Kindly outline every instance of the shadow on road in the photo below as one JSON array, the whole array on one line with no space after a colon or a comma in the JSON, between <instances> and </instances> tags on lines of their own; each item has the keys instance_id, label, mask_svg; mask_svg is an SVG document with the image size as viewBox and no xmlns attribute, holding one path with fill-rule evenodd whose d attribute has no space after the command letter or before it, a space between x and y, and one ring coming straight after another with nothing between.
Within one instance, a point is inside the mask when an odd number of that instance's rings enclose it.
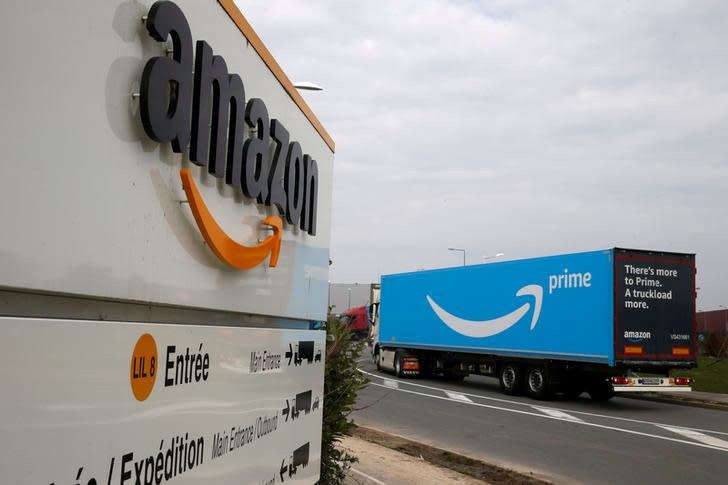
<instances>
[{"instance_id":1,"label":"shadow on road","mask_svg":"<svg viewBox=\"0 0 728 485\"><path fill-rule=\"evenodd\" d=\"M555 394L547 401L540 401L524 396L511 396L505 395L501 392L498 378L475 375L470 375L460 382L455 382L450 380L434 378L411 378L401 379L402 382L409 382L438 388L475 394L487 399L501 399L520 403L526 405L575 405L583 411L592 412L651 412L664 404L653 402L629 399L618 396L608 401L594 401L585 393L576 398L569 398L562 394ZM393 375L383 371L376 371L372 365L367 365L366 371L387 379L396 379Z\"/></svg>"}]
</instances>

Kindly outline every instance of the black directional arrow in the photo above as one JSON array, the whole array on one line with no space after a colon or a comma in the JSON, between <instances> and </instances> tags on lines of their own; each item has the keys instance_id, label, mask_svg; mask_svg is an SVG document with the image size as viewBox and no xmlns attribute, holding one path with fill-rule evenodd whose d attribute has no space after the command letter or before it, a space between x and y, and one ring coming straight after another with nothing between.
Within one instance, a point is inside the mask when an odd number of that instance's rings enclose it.
<instances>
[{"instance_id":1,"label":"black directional arrow","mask_svg":"<svg viewBox=\"0 0 728 485\"><path fill-rule=\"evenodd\" d=\"M285 459L283 459L281 464L280 473L281 482L284 482L284 473L286 473L288 469L288 466L285 465Z\"/></svg>"},{"instance_id":2,"label":"black directional arrow","mask_svg":"<svg viewBox=\"0 0 728 485\"><path fill-rule=\"evenodd\" d=\"M288 366L290 366L293 355L293 352L291 343L289 343L289 351L285 353L285 357L288 358Z\"/></svg>"},{"instance_id":3,"label":"black directional arrow","mask_svg":"<svg viewBox=\"0 0 728 485\"><path fill-rule=\"evenodd\" d=\"M282 411L282 415L285 415L286 417L286 421L287 423L290 411L290 407L288 399L286 399L286 409L285 407Z\"/></svg>"}]
</instances>

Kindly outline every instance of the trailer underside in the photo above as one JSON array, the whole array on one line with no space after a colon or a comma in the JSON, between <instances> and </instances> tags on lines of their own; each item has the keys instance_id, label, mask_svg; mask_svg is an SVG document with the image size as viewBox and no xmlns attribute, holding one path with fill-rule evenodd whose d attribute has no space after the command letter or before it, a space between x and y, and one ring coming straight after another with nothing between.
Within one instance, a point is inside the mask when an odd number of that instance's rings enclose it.
<instances>
[{"instance_id":1,"label":"trailer underside","mask_svg":"<svg viewBox=\"0 0 728 485\"><path fill-rule=\"evenodd\" d=\"M575 397L586 391L595 400L608 400L617 392L670 392L691 390L689 379L668 377L670 370L678 368L691 368L697 364L693 361L618 361L613 367L606 363L564 358L532 358L523 356L449 351L393 346L376 346L372 350L372 356L378 368L392 371L399 377L438 376L446 379L460 380L471 374L498 377L502 392L509 395L525 394L535 399L547 399L558 393ZM636 373L647 373L651 376L640 376Z\"/></svg>"}]
</instances>

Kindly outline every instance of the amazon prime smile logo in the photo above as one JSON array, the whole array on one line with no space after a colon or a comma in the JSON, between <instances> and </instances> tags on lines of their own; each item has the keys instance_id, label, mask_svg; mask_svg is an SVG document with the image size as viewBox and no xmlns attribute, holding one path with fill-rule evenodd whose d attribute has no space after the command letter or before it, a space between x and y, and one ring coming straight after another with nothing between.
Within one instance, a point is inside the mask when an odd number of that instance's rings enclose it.
<instances>
[{"instance_id":1,"label":"amazon prime smile logo","mask_svg":"<svg viewBox=\"0 0 728 485\"><path fill-rule=\"evenodd\" d=\"M480 338L493 336L503 332L517 323L523 316L527 314L531 307L531 303L527 302L508 314L502 316L491 320L467 320L456 316L446 311L441 307L428 295L426 297L428 302L434 311L443 323L456 332L469 337ZM534 296L534 309L529 329L533 330L539 318L542 304L543 294L543 288L539 285L526 285L519 290L515 295L519 297L526 296Z\"/></svg>"}]
</instances>

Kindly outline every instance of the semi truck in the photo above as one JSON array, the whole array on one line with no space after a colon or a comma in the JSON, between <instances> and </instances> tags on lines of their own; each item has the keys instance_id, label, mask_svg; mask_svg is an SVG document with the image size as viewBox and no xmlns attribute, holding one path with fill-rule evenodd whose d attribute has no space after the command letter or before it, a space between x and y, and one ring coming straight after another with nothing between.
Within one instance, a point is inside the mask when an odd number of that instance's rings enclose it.
<instances>
[{"instance_id":1,"label":"semi truck","mask_svg":"<svg viewBox=\"0 0 728 485\"><path fill-rule=\"evenodd\" d=\"M342 319L344 319L347 325L349 331L355 339L362 339L366 338L369 332L370 324L370 314L372 305L365 305L349 309L342 314Z\"/></svg>"},{"instance_id":2,"label":"semi truck","mask_svg":"<svg viewBox=\"0 0 728 485\"><path fill-rule=\"evenodd\" d=\"M558 391L574 398L586 391L595 400L608 400L617 392L656 391L691 391L689 378L670 377L670 370L695 367L697 363L696 328L695 254L690 254L616 248L604 250L382 276L379 315L371 333L372 356L377 368L392 371L399 377L436 376L452 379L462 379L471 374L496 376L505 395L524 394L537 399L547 399Z\"/></svg>"}]
</instances>

